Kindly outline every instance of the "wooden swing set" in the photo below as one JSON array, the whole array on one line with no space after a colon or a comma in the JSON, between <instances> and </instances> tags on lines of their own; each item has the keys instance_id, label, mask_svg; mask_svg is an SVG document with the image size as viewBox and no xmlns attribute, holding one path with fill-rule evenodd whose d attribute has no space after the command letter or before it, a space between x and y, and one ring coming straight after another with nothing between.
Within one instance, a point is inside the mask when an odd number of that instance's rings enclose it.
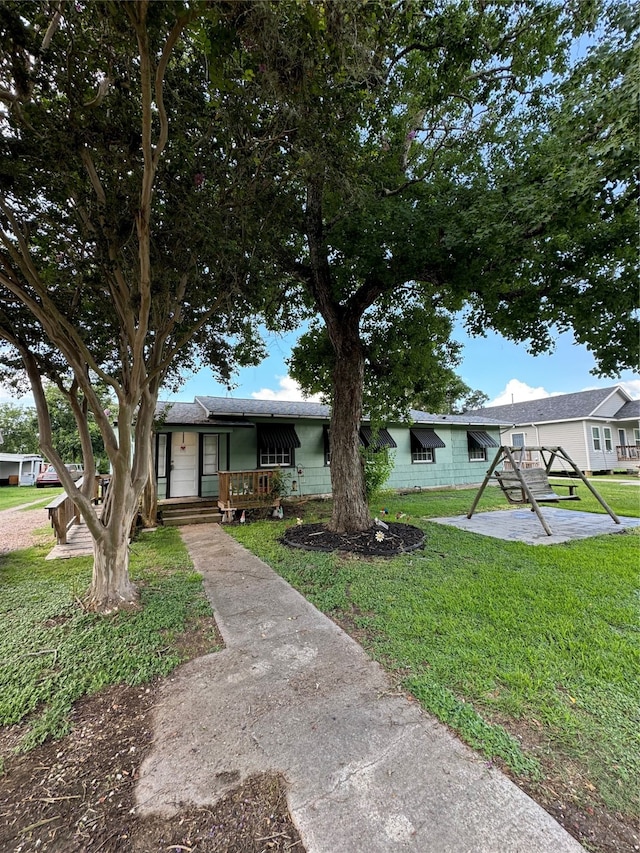
<instances>
[{"instance_id":1,"label":"wooden swing set","mask_svg":"<svg viewBox=\"0 0 640 853\"><path fill-rule=\"evenodd\" d=\"M493 475L510 504L530 504L532 511L536 513L547 535L553 535L541 511L539 504L556 503L567 500L581 500L576 491L578 486L575 482L553 485L549 484L549 473L555 460L559 459L564 471L569 465L573 472L586 486L611 517L616 524L621 524L620 520L587 479L579 468L562 447L540 446L517 447L513 446L500 446L468 513L466 518L471 518L483 492ZM526 468L522 465L531 452L539 452L543 467L533 468ZM498 466L507 462L510 468L497 471ZM557 494L557 488L567 488L568 494Z\"/></svg>"}]
</instances>

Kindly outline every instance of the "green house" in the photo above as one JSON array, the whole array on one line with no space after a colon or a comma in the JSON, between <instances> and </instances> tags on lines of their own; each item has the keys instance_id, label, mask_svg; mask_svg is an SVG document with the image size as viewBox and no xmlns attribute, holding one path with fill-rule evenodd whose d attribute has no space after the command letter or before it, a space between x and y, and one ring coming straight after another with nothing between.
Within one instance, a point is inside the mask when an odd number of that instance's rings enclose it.
<instances>
[{"instance_id":1,"label":"green house","mask_svg":"<svg viewBox=\"0 0 640 853\"><path fill-rule=\"evenodd\" d=\"M156 414L156 473L159 500L193 497L219 499L221 508L233 490L249 493L267 488L267 475L275 470L282 472L287 494L301 496L330 495L329 407L315 402L290 402L267 400L250 400L199 396L191 403L159 403ZM500 443L500 422L476 415L437 415L412 410L410 423L394 423L375 433L366 419L360 427L360 439L364 447L387 448L392 452L393 470L385 488L404 490L479 484L484 477L487 460Z\"/></svg>"}]
</instances>

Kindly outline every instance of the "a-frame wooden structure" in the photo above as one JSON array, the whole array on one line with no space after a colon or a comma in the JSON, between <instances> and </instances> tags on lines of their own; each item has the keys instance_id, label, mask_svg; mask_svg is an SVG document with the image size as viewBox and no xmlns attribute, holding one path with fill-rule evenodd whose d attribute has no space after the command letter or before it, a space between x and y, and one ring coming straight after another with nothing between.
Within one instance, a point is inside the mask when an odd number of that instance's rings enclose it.
<instances>
[{"instance_id":1,"label":"a-frame wooden structure","mask_svg":"<svg viewBox=\"0 0 640 853\"><path fill-rule=\"evenodd\" d=\"M616 524L621 524L620 520L587 479L575 463L561 446L530 446L524 447L500 446L468 513L466 518L471 518L483 492L493 475L510 503L530 504L548 536L553 534L541 512L539 503L555 503L564 500L579 500L574 487L569 487L570 495L559 495L549 483L548 476L555 459L559 459L564 469L568 464L572 471L586 486L611 517ZM521 462L530 451L538 452L544 467L524 469ZM497 471L498 466L506 461L510 463L511 471Z\"/></svg>"}]
</instances>

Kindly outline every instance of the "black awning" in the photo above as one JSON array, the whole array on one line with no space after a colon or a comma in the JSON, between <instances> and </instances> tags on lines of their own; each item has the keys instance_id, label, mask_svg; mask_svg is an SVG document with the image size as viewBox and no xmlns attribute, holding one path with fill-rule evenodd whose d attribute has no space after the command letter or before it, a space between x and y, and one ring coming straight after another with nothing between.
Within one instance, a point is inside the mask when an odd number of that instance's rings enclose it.
<instances>
[{"instance_id":1,"label":"black awning","mask_svg":"<svg viewBox=\"0 0 640 853\"><path fill-rule=\"evenodd\" d=\"M412 428L410 431L411 436L421 448L426 449L442 448L446 446L445 442L437 435L433 429L423 428Z\"/></svg>"},{"instance_id":2,"label":"black awning","mask_svg":"<svg viewBox=\"0 0 640 853\"><path fill-rule=\"evenodd\" d=\"M283 424L272 424L266 425L258 424L258 445L261 450L280 449L288 449L299 448L301 444L293 425Z\"/></svg>"},{"instance_id":3,"label":"black awning","mask_svg":"<svg viewBox=\"0 0 640 853\"><path fill-rule=\"evenodd\" d=\"M375 451L386 448L397 448L397 444L390 434L386 429L382 428L374 431L372 427L368 426L362 426L359 431L360 439L364 447Z\"/></svg>"},{"instance_id":4,"label":"black awning","mask_svg":"<svg viewBox=\"0 0 640 853\"><path fill-rule=\"evenodd\" d=\"M498 443L485 431L468 431L467 433L469 446L470 445L477 448L498 447Z\"/></svg>"}]
</instances>

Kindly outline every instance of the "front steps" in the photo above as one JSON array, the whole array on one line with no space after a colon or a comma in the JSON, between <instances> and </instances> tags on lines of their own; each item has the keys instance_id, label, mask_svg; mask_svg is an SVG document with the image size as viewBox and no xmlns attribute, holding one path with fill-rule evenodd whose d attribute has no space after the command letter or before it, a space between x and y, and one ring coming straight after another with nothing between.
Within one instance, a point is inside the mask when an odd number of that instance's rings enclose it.
<instances>
[{"instance_id":1,"label":"front steps","mask_svg":"<svg viewBox=\"0 0 640 853\"><path fill-rule=\"evenodd\" d=\"M219 511L216 498L187 498L162 499L158 501L158 512L162 519L162 523L166 526L178 526L207 523L221 523L222 515Z\"/></svg>"}]
</instances>

